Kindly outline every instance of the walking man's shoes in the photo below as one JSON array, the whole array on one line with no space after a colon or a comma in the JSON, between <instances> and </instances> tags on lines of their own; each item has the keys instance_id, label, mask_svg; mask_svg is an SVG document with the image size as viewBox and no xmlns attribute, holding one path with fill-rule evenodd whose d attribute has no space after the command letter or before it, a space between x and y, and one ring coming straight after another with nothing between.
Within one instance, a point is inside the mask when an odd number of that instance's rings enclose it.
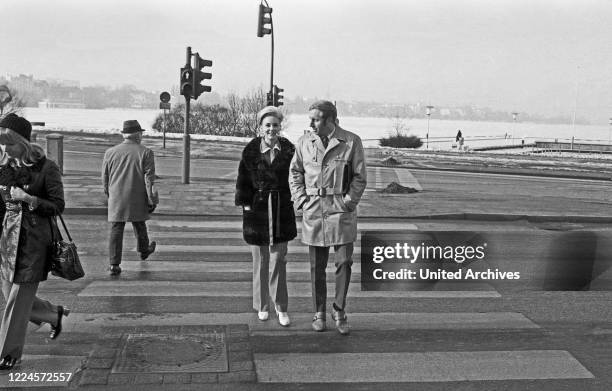
<instances>
[{"instance_id":1,"label":"walking man's shoes","mask_svg":"<svg viewBox=\"0 0 612 391\"><path fill-rule=\"evenodd\" d=\"M325 331L326 327L326 323L325 314L324 312L318 312L314 315L313 320L312 327L314 331L320 332Z\"/></svg>"},{"instance_id":2,"label":"walking man's shoes","mask_svg":"<svg viewBox=\"0 0 612 391\"><path fill-rule=\"evenodd\" d=\"M119 265L110 265L109 270L109 274L112 276L116 276L120 274L121 273L121 269Z\"/></svg>"},{"instance_id":3,"label":"walking man's shoes","mask_svg":"<svg viewBox=\"0 0 612 391\"><path fill-rule=\"evenodd\" d=\"M155 251L156 247L156 243L155 241L151 241L146 251L141 253L140 256L141 260L145 260Z\"/></svg>"},{"instance_id":4,"label":"walking man's shoes","mask_svg":"<svg viewBox=\"0 0 612 391\"><path fill-rule=\"evenodd\" d=\"M348 335L350 331L348 322L346 314L344 311L336 311L334 308L332 311L332 317L335 321L335 324L338 331L341 335Z\"/></svg>"}]
</instances>

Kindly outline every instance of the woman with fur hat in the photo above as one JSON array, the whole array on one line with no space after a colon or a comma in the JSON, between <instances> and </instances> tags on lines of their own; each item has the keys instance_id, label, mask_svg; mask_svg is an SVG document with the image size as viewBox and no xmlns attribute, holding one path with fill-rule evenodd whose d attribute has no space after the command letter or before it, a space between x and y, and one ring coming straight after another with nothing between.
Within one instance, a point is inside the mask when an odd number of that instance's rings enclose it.
<instances>
[{"instance_id":1,"label":"woman with fur hat","mask_svg":"<svg viewBox=\"0 0 612 391\"><path fill-rule=\"evenodd\" d=\"M42 147L30 143L31 125L26 119L10 113L0 121L0 143L3 149L0 164L0 193L3 199L1 211L3 216L0 238L0 278L6 305L0 324L0 370L9 370L20 362L25 342L28 321L38 324L49 323L51 327L50 339L58 338L62 330L62 317L69 315L69 310L60 305L54 305L35 296L39 282L46 280L49 269L49 262L48 258L53 239L58 233L53 217L64 211L64 198L61 174L57 165L46 157Z\"/></svg>"},{"instance_id":2,"label":"woman with fur hat","mask_svg":"<svg viewBox=\"0 0 612 391\"><path fill-rule=\"evenodd\" d=\"M277 107L267 106L257 114L259 129L259 136L255 138L244 148L239 166L235 198L236 206L243 206L243 235L245 240L251 247L253 263L253 307L258 313L258 318L262 321L268 320L271 308L270 295L274 304L280 326L289 326L290 320L287 313L288 299L286 275L286 266L287 242L297 236L294 211L288 182L289 168L295 149L292 143L285 138L279 136L283 114Z\"/></svg>"}]
</instances>

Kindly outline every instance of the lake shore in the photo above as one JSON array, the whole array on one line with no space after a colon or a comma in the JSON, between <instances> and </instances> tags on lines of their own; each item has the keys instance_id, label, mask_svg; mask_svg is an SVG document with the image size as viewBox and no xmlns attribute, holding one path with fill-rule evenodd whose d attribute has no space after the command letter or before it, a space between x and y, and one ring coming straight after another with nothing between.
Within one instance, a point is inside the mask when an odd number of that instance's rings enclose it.
<instances>
[{"instance_id":1,"label":"lake shore","mask_svg":"<svg viewBox=\"0 0 612 391\"><path fill-rule=\"evenodd\" d=\"M421 170L438 170L542 176L584 179L611 180L612 176L611 156L604 154L578 154L554 153L546 155L540 154L526 154L491 152L468 152L396 149L385 147L369 147L365 149L368 164L374 166L386 166L390 165ZM199 135L191 135L190 157L194 159L221 159L239 161L243 147L251 139L245 138ZM39 144L46 145L45 136L50 133L59 133L67 137L76 138L89 143L113 145L121 141L121 135L116 132L96 133L37 129ZM166 149L162 148L162 135L156 132L146 131L144 143L152 148L157 156L178 156L182 154L183 146L182 134L168 134L166 140Z\"/></svg>"}]
</instances>

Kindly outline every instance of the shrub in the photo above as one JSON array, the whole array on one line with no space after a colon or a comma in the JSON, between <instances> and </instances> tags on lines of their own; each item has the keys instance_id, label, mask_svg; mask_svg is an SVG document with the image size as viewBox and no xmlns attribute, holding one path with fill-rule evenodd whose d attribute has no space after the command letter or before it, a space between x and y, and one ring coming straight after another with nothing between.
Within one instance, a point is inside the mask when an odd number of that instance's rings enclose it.
<instances>
[{"instance_id":1,"label":"shrub","mask_svg":"<svg viewBox=\"0 0 612 391\"><path fill-rule=\"evenodd\" d=\"M422 147L423 143L419 137L412 135L408 136L400 132L395 133L397 134L382 138L378 141L381 146L385 146L397 148L417 148Z\"/></svg>"}]
</instances>

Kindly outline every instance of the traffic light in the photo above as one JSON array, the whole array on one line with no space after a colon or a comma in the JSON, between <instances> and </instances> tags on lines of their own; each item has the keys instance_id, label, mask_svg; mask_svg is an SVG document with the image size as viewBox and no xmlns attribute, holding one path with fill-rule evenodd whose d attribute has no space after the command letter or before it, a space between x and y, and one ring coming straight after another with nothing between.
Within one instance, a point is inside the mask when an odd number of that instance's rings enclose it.
<instances>
[{"instance_id":1,"label":"traffic light","mask_svg":"<svg viewBox=\"0 0 612 391\"><path fill-rule=\"evenodd\" d=\"M264 5L260 3L259 8L258 25L257 36L262 37L266 34L272 34L272 18L271 14L272 12L272 8L264 6ZM265 27L268 23L271 27Z\"/></svg>"},{"instance_id":2,"label":"traffic light","mask_svg":"<svg viewBox=\"0 0 612 391\"><path fill-rule=\"evenodd\" d=\"M285 97L282 95L280 95L284 90L275 85L273 87L273 104L275 107L282 106L283 104L282 99Z\"/></svg>"},{"instance_id":3,"label":"traffic light","mask_svg":"<svg viewBox=\"0 0 612 391\"><path fill-rule=\"evenodd\" d=\"M194 56L193 83L192 96L194 100L197 100L201 93L206 92L211 92L211 86L202 85L201 83L206 79L211 79L213 74L205 72L201 72L203 67L208 67L212 66L212 61L202 59L197 52L192 56Z\"/></svg>"},{"instance_id":4,"label":"traffic light","mask_svg":"<svg viewBox=\"0 0 612 391\"><path fill-rule=\"evenodd\" d=\"M271 91L266 93L267 99L267 106L273 106L274 104L273 96L273 92Z\"/></svg>"},{"instance_id":5,"label":"traffic light","mask_svg":"<svg viewBox=\"0 0 612 391\"><path fill-rule=\"evenodd\" d=\"M180 94L187 98L191 97L193 89L193 82L192 77L193 73L190 64L180 69Z\"/></svg>"}]
</instances>

